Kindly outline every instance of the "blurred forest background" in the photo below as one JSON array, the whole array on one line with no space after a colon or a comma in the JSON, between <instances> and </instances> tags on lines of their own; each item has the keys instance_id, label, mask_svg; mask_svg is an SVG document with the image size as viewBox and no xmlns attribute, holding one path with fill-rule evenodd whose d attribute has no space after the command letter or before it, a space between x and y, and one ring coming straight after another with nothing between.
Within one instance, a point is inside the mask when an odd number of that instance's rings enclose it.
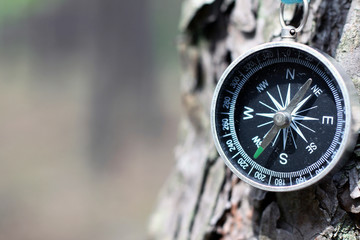
<instances>
[{"instance_id":1,"label":"blurred forest background","mask_svg":"<svg viewBox=\"0 0 360 240\"><path fill-rule=\"evenodd\" d=\"M174 162L173 151L176 141L179 112L179 65L176 50L176 39L181 1L150 0L120 1L116 0L0 0L0 143L0 240L80 240L145 239L147 223L161 186L165 181Z\"/></svg>"}]
</instances>

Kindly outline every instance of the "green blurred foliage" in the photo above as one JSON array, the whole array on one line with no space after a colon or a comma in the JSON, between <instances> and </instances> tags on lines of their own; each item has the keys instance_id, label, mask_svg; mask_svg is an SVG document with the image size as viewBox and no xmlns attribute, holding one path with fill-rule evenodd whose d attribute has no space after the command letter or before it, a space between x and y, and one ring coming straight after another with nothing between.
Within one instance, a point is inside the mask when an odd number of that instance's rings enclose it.
<instances>
[{"instance_id":1,"label":"green blurred foliage","mask_svg":"<svg viewBox=\"0 0 360 240\"><path fill-rule=\"evenodd\" d=\"M44 7L47 7L54 4L55 3L62 1L63 0L0 0L0 22L3 22L9 19L14 19L21 18L30 12L38 10Z\"/></svg>"}]
</instances>

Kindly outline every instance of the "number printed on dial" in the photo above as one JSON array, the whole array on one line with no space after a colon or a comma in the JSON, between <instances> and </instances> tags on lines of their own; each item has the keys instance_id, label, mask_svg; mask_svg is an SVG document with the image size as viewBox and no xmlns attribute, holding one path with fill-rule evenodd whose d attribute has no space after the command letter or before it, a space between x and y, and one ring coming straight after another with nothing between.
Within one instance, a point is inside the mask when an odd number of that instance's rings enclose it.
<instances>
[{"instance_id":1,"label":"number printed on dial","mask_svg":"<svg viewBox=\"0 0 360 240\"><path fill-rule=\"evenodd\" d=\"M277 191L295 190L310 185L312 181L317 181L336 166L344 150L343 144L348 144L344 136L349 134L350 113L344 109L351 109L349 98L343 83L345 81L337 71L336 67L332 66L325 56L309 47L295 43L274 43L261 46L235 61L225 72L218 84L214 97L212 108L212 127L216 145L226 164L242 179L255 186L266 190Z\"/></svg>"}]
</instances>

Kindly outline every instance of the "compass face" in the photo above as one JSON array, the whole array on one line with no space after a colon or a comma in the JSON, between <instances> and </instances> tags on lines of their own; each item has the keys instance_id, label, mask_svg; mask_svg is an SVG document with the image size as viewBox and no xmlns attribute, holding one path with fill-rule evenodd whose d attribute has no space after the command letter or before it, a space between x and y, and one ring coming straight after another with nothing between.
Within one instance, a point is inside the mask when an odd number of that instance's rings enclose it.
<instances>
[{"instance_id":1,"label":"compass face","mask_svg":"<svg viewBox=\"0 0 360 240\"><path fill-rule=\"evenodd\" d=\"M317 51L303 45L295 43L274 43L266 44L238 59L225 71L216 89L212 107L212 127L216 145L225 162L235 174L247 182L259 188L272 191L289 191L302 188L318 181L333 169L340 164L341 157L354 145L356 132L349 126L353 126L352 106L346 81L329 60Z\"/></svg>"}]
</instances>

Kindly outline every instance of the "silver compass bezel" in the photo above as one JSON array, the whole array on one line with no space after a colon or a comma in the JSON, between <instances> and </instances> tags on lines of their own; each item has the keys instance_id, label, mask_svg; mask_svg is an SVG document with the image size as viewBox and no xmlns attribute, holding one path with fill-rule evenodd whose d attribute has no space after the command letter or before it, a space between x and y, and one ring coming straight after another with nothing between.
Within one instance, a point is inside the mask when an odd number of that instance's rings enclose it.
<instances>
[{"instance_id":1,"label":"silver compass bezel","mask_svg":"<svg viewBox=\"0 0 360 240\"><path fill-rule=\"evenodd\" d=\"M211 109L210 113L211 117L211 129L215 145L221 157L234 174L235 174L242 180L253 186L263 190L277 192L285 192L299 190L310 186L317 183L327 175L335 172L345 164L349 155L354 150L360 127L360 110L358 94L353 83L341 66L331 57L320 51L303 44L288 41L282 41L278 42L272 42L263 44L253 48L242 55L232 62L224 72L221 77L215 89L211 105ZM344 134L340 147L328 166L318 174L305 182L289 186L276 186L261 184L247 177L241 173L233 166L231 162L226 156L220 144L217 133L215 119L216 115L215 111L219 93L222 86L226 78L233 68L247 57L259 51L276 47L286 47L300 50L306 52L323 63L333 75L343 95L345 115L346 116Z\"/></svg>"}]
</instances>

